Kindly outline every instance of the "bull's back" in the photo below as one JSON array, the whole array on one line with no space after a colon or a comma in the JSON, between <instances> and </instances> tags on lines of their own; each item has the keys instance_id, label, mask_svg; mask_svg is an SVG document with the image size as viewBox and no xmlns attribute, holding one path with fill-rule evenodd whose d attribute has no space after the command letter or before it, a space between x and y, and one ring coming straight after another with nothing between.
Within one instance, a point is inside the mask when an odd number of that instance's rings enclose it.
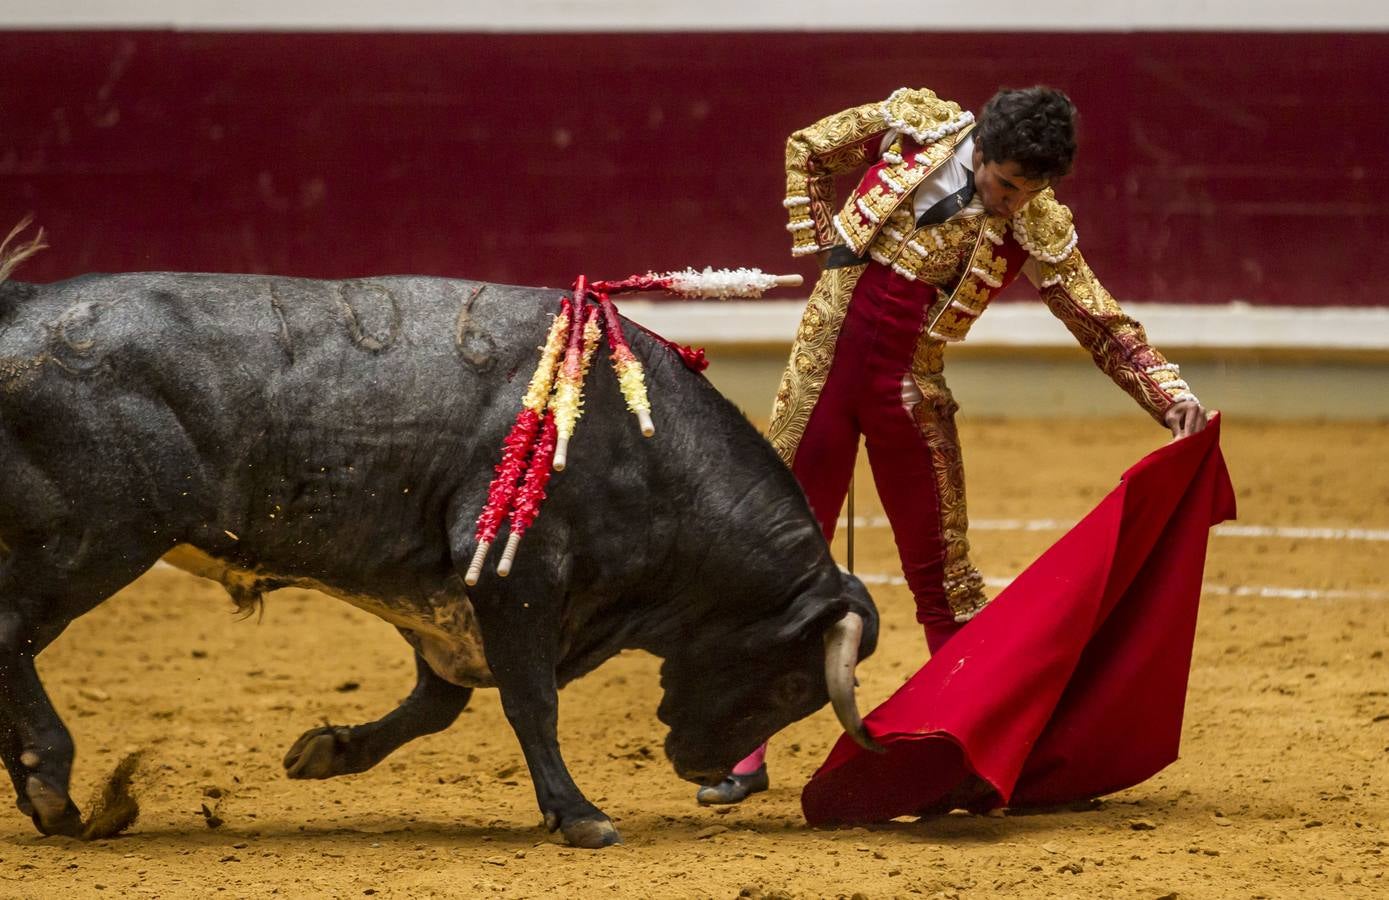
<instances>
[{"instance_id":1,"label":"bull's back","mask_svg":"<svg viewBox=\"0 0 1389 900\"><path fill-rule=\"evenodd\" d=\"M513 370L534 354L537 330L541 337L558 292L447 279L400 277L329 281L261 276L143 273L84 277L49 285L8 285L13 297L0 306L0 383L15 404L48 402L48 393L155 392L171 406L210 407L228 429L291 421L297 429L340 429L392 420L400 426L473 417L515 378Z\"/></svg>"},{"instance_id":2,"label":"bull's back","mask_svg":"<svg viewBox=\"0 0 1389 900\"><path fill-rule=\"evenodd\" d=\"M489 477L499 443L518 407L558 294L530 289L426 278L382 278L348 282L274 280L265 288L276 296L273 361L267 361L260 405L244 433L232 438L221 466L224 476L218 516L245 524L239 545L268 567L301 573L364 595L393 589L420 599L451 574L450 526L466 510L470 518Z\"/></svg>"},{"instance_id":3,"label":"bull's back","mask_svg":"<svg viewBox=\"0 0 1389 900\"><path fill-rule=\"evenodd\" d=\"M311 562L324 571L377 545L383 527L418 536L435 528L461 473L483 471L517 402L559 293L444 279L406 277L332 281L253 276L152 273L83 277L49 285L7 285L0 308L0 399L5 459L48 457L26 480L31 488L48 488L54 509L72 506L78 488L102 487L86 506L143 498L172 525L201 530L187 536L206 544L233 534L246 556L283 554L286 547L309 547L338 532L318 559L275 560L289 566ZM433 539L418 538L394 555L440 557Z\"/></svg>"}]
</instances>

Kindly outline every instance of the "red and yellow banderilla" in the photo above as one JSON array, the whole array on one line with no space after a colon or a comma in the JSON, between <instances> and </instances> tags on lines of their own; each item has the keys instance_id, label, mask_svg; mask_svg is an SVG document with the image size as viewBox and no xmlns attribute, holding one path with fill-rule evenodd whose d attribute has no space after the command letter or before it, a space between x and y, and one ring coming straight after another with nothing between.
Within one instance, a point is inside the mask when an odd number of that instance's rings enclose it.
<instances>
[{"instance_id":1,"label":"red and yellow banderilla","mask_svg":"<svg viewBox=\"0 0 1389 900\"><path fill-rule=\"evenodd\" d=\"M464 580L470 586L477 585L483 563L503 519L513 504L518 482L527 470L527 459L533 452L533 447L544 414L548 423L554 420L547 410L560 353L564 348L571 325L573 304L567 299L562 299L560 312L553 319L538 363L522 402L522 408L503 443L502 459L495 468L495 476L489 487L488 499L477 521L475 535L477 547Z\"/></svg>"},{"instance_id":2,"label":"red and yellow banderilla","mask_svg":"<svg viewBox=\"0 0 1389 900\"><path fill-rule=\"evenodd\" d=\"M707 268L700 273L690 269L658 275L650 273L617 281L600 281L589 284L583 274L576 278L572 298L561 298L560 312L554 317L515 421L503 441L502 453L475 528L476 547L464 580L469 587L479 582L484 561L504 519L508 521L510 534L496 573L503 578L510 573L521 538L537 518L551 474L566 469L569 445L583 410L583 387L594 356L605 332L611 348L611 361L628 409L636 416L642 435L650 438L655 432L642 364L628 345L611 294L663 290L683 297L754 298L773 287L801 285L800 275L769 275L755 269L715 270Z\"/></svg>"}]
</instances>

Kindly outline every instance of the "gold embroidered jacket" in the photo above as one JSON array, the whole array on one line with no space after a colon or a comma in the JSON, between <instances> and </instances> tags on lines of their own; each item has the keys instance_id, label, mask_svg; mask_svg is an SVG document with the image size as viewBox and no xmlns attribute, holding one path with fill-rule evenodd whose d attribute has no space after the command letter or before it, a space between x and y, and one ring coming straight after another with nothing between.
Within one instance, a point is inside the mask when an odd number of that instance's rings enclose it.
<instances>
[{"instance_id":1,"label":"gold embroidered jacket","mask_svg":"<svg viewBox=\"0 0 1389 900\"><path fill-rule=\"evenodd\" d=\"M973 125L973 114L925 89L902 88L880 103L863 105L828 117L789 136L786 154L787 208L794 255L817 253L841 242L862 257L866 255L911 279L920 274L929 250L910 231L910 198L921 182L947 160ZM944 344L961 341L993 298L1016 278L1030 258L1036 261L1040 297L1092 356L1098 366L1160 422L1173 403L1194 397L1177 368L1149 345L1142 327L1124 312L1097 279L1078 250L1071 213L1048 188L1010 219L987 216L978 230L961 276L932 304L916 353L912 373L922 377L940 373ZM813 336L802 322L791 364L815 382L814 370L827 370L849 297L843 291L835 300L826 295L814 311ZM842 207L832 215L834 175L868 166ZM897 133L885 152L878 152L889 130Z\"/></svg>"}]
</instances>

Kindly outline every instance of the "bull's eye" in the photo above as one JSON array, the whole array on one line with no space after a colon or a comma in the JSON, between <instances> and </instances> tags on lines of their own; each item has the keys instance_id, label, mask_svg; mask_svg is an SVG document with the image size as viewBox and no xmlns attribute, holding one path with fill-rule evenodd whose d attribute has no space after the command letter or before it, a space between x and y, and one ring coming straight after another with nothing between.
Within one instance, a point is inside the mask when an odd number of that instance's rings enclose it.
<instances>
[{"instance_id":1,"label":"bull's eye","mask_svg":"<svg viewBox=\"0 0 1389 900\"><path fill-rule=\"evenodd\" d=\"M775 700L778 706L787 707L793 707L802 705L806 703L813 689L813 680L808 674L801 672L792 672L784 675L777 680L775 687Z\"/></svg>"}]
</instances>

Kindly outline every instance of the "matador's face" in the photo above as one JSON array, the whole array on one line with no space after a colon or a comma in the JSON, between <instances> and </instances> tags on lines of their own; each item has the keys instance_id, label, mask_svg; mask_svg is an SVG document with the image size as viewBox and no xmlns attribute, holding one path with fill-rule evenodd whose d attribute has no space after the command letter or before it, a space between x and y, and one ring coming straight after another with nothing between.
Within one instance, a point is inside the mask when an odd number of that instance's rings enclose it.
<instances>
[{"instance_id":1,"label":"matador's face","mask_svg":"<svg viewBox=\"0 0 1389 900\"><path fill-rule=\"evenodd\" d=\"M1024 176L1018 164L1012 160L983 162L982 149L976 144L973 153L974 177L976 194L988 214L1007 218L1012 216L1051 184L1048 179L1034 179Z\"/></svg>"}]
</instances>

